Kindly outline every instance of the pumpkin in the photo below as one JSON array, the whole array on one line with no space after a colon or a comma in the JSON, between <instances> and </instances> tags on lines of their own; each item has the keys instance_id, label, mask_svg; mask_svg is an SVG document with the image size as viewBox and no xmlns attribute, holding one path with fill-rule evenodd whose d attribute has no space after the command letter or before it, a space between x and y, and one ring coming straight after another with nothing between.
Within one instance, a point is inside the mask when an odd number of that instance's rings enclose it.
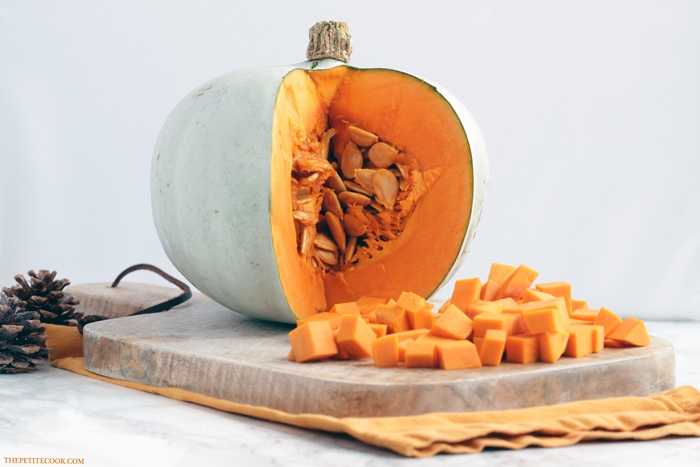
<instances>
[{"instance_id":1,"label":"pumpkin","mask_svg":"<svg viewBox=\"0 0 700 467\"><path fill-rule=\"evenodd\" d=\"M485 146L479 128L465 107L443 89L407 73L389 69L364 69L347 65L352 45L345 22L321 22L311 27L308 60L297 65L236 70L208 81L185 96L169 114L157 139L151 163L151 192L153 219L162 247L173 264L199 291L228 308L261 319L292 323L340 303L366 296L396 297L406 289L428 298L450 279L467 253L482 209L488 173Z\"/></svg>"}]
</instances>

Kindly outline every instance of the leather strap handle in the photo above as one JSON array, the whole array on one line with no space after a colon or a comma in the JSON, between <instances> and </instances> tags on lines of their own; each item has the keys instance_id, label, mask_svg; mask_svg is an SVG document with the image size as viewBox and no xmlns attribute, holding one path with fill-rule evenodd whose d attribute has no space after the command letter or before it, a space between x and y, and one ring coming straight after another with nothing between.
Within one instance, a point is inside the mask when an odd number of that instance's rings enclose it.
<instances>
[{"instance_id":1,"label":"leather strap handle","mask_svg":"<svg viewBox=\"0 0 700 467\"><path fill-rule=\"evenodd\" d=\"M145 270L153 272L157 274L178 287L183 292L175 297L158 304L151 306L133 313L128 316L156 313L166 311L189 300L192 296L192 292L189 286L185 283L168 274L156 266L144 263L140 263L129 267L120 273L110 286L113 288L117 287L120 282L126 275L139 270ZM97 315L82 315L77 317L77 327L82 335L84 326L90 323L104 320L109 318Z\"/></svg>"}]
</instances>

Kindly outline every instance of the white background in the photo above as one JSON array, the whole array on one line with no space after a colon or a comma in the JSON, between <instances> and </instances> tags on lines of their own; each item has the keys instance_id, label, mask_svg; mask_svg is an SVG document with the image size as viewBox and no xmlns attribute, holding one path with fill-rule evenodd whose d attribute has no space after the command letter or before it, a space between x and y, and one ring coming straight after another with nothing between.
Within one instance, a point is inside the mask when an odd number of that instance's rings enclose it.
<instances>
[{"instance_id":1,"label":"white background","mask_svg":"<svg viewBox=\"0 0 700 467\"><path fill-rule=\"evenodd\" d=\"M150 155L165 116L186 93L208 79L237 68L295 63L304 60L309 27L318 20L335 19L349 22L354 42L353 64L362 67L386 67L406 71L442 84L468 107L482 128L489 152L491 182L483 215L471 253L457 277L486 276L491 262L526 264L540 272L540 281L564 280L572 283L575 297L588 300L591 307L605 306L624 316L664 319L700 317L700 1L365 1L341 2L319 1L231 2L221 1L0 1L0 287L13 284L12 276L33 269L51 269L75 283L111 281L123 268L138 262L150 262L178 275L161 250L151 219L149 185ZM130 279L162 284L158 277L139 272Z\"/></svg>"}]
</instances>

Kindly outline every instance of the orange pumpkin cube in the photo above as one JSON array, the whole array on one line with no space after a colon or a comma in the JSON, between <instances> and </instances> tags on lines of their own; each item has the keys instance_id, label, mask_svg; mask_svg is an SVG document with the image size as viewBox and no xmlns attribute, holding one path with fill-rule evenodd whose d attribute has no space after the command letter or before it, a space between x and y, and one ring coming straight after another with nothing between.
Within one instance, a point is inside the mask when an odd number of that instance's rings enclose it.
<instances>
[{"instance_id":1,"label":"orange pumpkin cube","mask_svg":"<svg viewBox=\"0 0 700 467\"><path fill-rule=\"evenodd\" d=\"M622 318L616 314L605 307L601 307L593 322L596 325L600 325L604 326L605 332L605 337L608 337L613 330L615 328L623 322Z\"/></svg>"},{"instance_id":2,"label":"orange pumpkin cube","mask_svg":"<svg viewBox=\"0 0 700 467\"><path fill-rule=\"evenodd\" d=\"M502 284L495 298L498 299L510 297L517 301L521 300L526 289L529 288L538 276L538 272L524 265L519 265L505 280Z\"/></svg>"},{"instance_id":3,"label":"orange pumpkin cube","mask_svg":"<svg viewBox=\"0 0 700 467\"><path fill-rule=\"evenodd\" d=\"M472 320L454 305L450 305L447 310L438 316L430 330L431 334L438 336L456 339L465 339L472 333Z\"/></svg>"},{"instance_id":4,"label":"orange pumpkin cube","mask_svg":"<svg viewBox=\"0 0 700 467\"><path fill-rule=\"evenodd\" d=\"M375 366L380 367L395 367L399 365L399 340L396 334L391 334L375 339L372 343L372 350Z\"/></svg>"},{"instance_id":5,"label":"orange pumpkin cube","mask_svg":"<svg viewBox=\"0 0 700 467\"><path fill-rule=\"evenodd\" d=\"M628 317L619 325L614 328L606 337L634 346L648 346L651 342L644 323L643 321L632 317Z\"/></svg>"},{"instance_id":6,"label":"orange pumpkin cube","mask_svg":"<svg viewBox=\"0 0 700 467\"><path fill-rule=\"evenodd\" d=\"M569 332L545 332L538 335L539 360L546 363L554 363L563 355L566 349L569 337Z\"/></svg>"},{"instance_id":7,"label":"orange pumpkin cube","mask_svg":"<svg viewBox=\"0 0 700 467\"><path fill-rule=\"evenodd\" d=\"M330 313L349 314L360 315L360 309L357 302L349 302L337 303L333 305L329 311Z\"/></svg>"},{"instance_id":8,"label":"orange pumpkin cube","mask_svg":"<svg viewBox=\"0 0 700 467\"><path fill-rule=\"evenodd\" d=\"M525 364L537 362L539 357L538 338L537 336L529 334L519 334L521 335L508 336L506 340L506 360L509 362Z\"/></svg>"},{"instance_id":9,"label":"orange pumpkin cube","mask_svg":"<svg viewBox=\"0 0 700 467\"><path fill-rule=\"evenodd\" d=\"M301 363L328 358L337 354L338 350L329 321L324 320L319 321L310 321L302 324L289 332L288 336L292 347L292 351L295 361Z\"/></svg>"},{"instance_id":10,"label":"orange pumpkin cube","mask_svg":"<svg viewBox=\"0 0 700 467\"><path fill-rule=\"evenodd\" d=\"M384 305L378 305L373 309L378 323L388 325L388 334L404 331L411 329L405 309L395 305L388 304Z\"/></svg>"},{"instance_id":11,"label":"orange pumpkin cube","mask_svg":"<svg viewBox=\"0 0 700 467\"><path fill-rule=\"evenodd\" d=\"M454 287L452 295L450 299L451 303L464 312L469 305L480 298L482 283L478 277L462 279L456 281Z\"/></svg>"},{"instance_id":12,"label":"orange pumpkin cube","mask_svg":"<svg viewBox=\"0 0 700 467\"><path fill-rule=\"evenodd\" d=\"M435 347L437 362L437 366L444 370L452 370L474 368L481 368L482 364L475 346L472 342L465 340L445 340L434 343Z\"/></svg>"},{"instance_id":13,"label":"orange pumpkin cube","mask_svg":"<svg viewBox=\"0 0 700 467\"><path fill-rule=\"evenodd\" d=\"M502 361L506 346L507 334L505 330L491 329L487 329L482 339L479 347L478 352L482 365L487 366L499 366Z\"/></svg>"},{"instance_id":14,"label":"orange pumpkin cube","mask_svg":"<svg viewBox=\"0 0 700 467\"><path fill-rule=\"evenodd\" d=\"M406 367L419 368L434 368L436 359L435 354L435 343L429 341L415 340L407 340L407 342L404 359Z\"/></svg>"},{"instance_id":15,"label":"orange pumpkin cube","mask_svg":"<svg viewBox=\"0 0 700 467\"><path fill-rule=\"evenodd\" d=\"M342 319L336 338L336 343L338 348L346 352L351 358L360 359L368 358L372 357L372 342L376 339L376 335L374 331L359 315L345 315Z\"/></svg>"},{"instance_id":16,"label":"orange pumpkin cube","mask_svg":"<svg viewBox=\"0 0 700 467\"><path fill-rule=\"evenodd\" d=\"M578 358L591 354L593 351L593 333L590 325L570 325L567 330L569 337L565 352L564 352L567 357Z\"/></svg>"},{"instance_id":17,"label":"orange pumpkin cube","mask_svg":"<svg viewBox=\"0 0 700 467\"><path fill-rule=\"evenodd\" d=\"M569 315L573 312L572 301L572 296L571 285L566 282L561 281L555 282L539 283L535 285L535 289L541 292L547 293L555 297L562 297L564 298L568 315Z\"/></svg>"}]
</instances>

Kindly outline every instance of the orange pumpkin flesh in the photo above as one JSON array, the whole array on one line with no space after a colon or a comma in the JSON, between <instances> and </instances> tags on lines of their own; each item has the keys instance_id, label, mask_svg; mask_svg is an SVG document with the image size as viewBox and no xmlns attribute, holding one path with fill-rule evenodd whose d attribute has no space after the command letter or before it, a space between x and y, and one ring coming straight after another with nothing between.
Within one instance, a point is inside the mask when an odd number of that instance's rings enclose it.
<instances>
[{"instance_id":1,"label":"orange pumpkin flesh","mask_svg":"<svg viewBox=\"0 0 700 467\"><path fill-rule=\"evenodd\" d=\"M436 89L415 77L392 70L378 69L355 69L344 65L324 70L294 70L284 78L274 109L272 169L271 179L274 190L270 202L273 243L282 285L291 310L299 318L325 310L336 303L356 300L363 296L397 297L405 289L428 298L440 286L460 254L472 210L473 176L469 143L459 118L450 104ZM312 255L300 252L299 225L293 220L294 194L299 185L291 175L301 167L320 167L316 191L330 174L320 141L325 131L332 127L336 132L332 140L330 162L336 161L349 140L347 125L354 125L370 131L400 150L406 167L413 168L403 200L384 216L394 232L376 232L385 228L374 224L374 231L360 240L355 261L325 271ZM321 210L321 196L315 202L316 213ZM318 225L319 232L324 228L322 220Z\"/></svg>"}]
</instances>

